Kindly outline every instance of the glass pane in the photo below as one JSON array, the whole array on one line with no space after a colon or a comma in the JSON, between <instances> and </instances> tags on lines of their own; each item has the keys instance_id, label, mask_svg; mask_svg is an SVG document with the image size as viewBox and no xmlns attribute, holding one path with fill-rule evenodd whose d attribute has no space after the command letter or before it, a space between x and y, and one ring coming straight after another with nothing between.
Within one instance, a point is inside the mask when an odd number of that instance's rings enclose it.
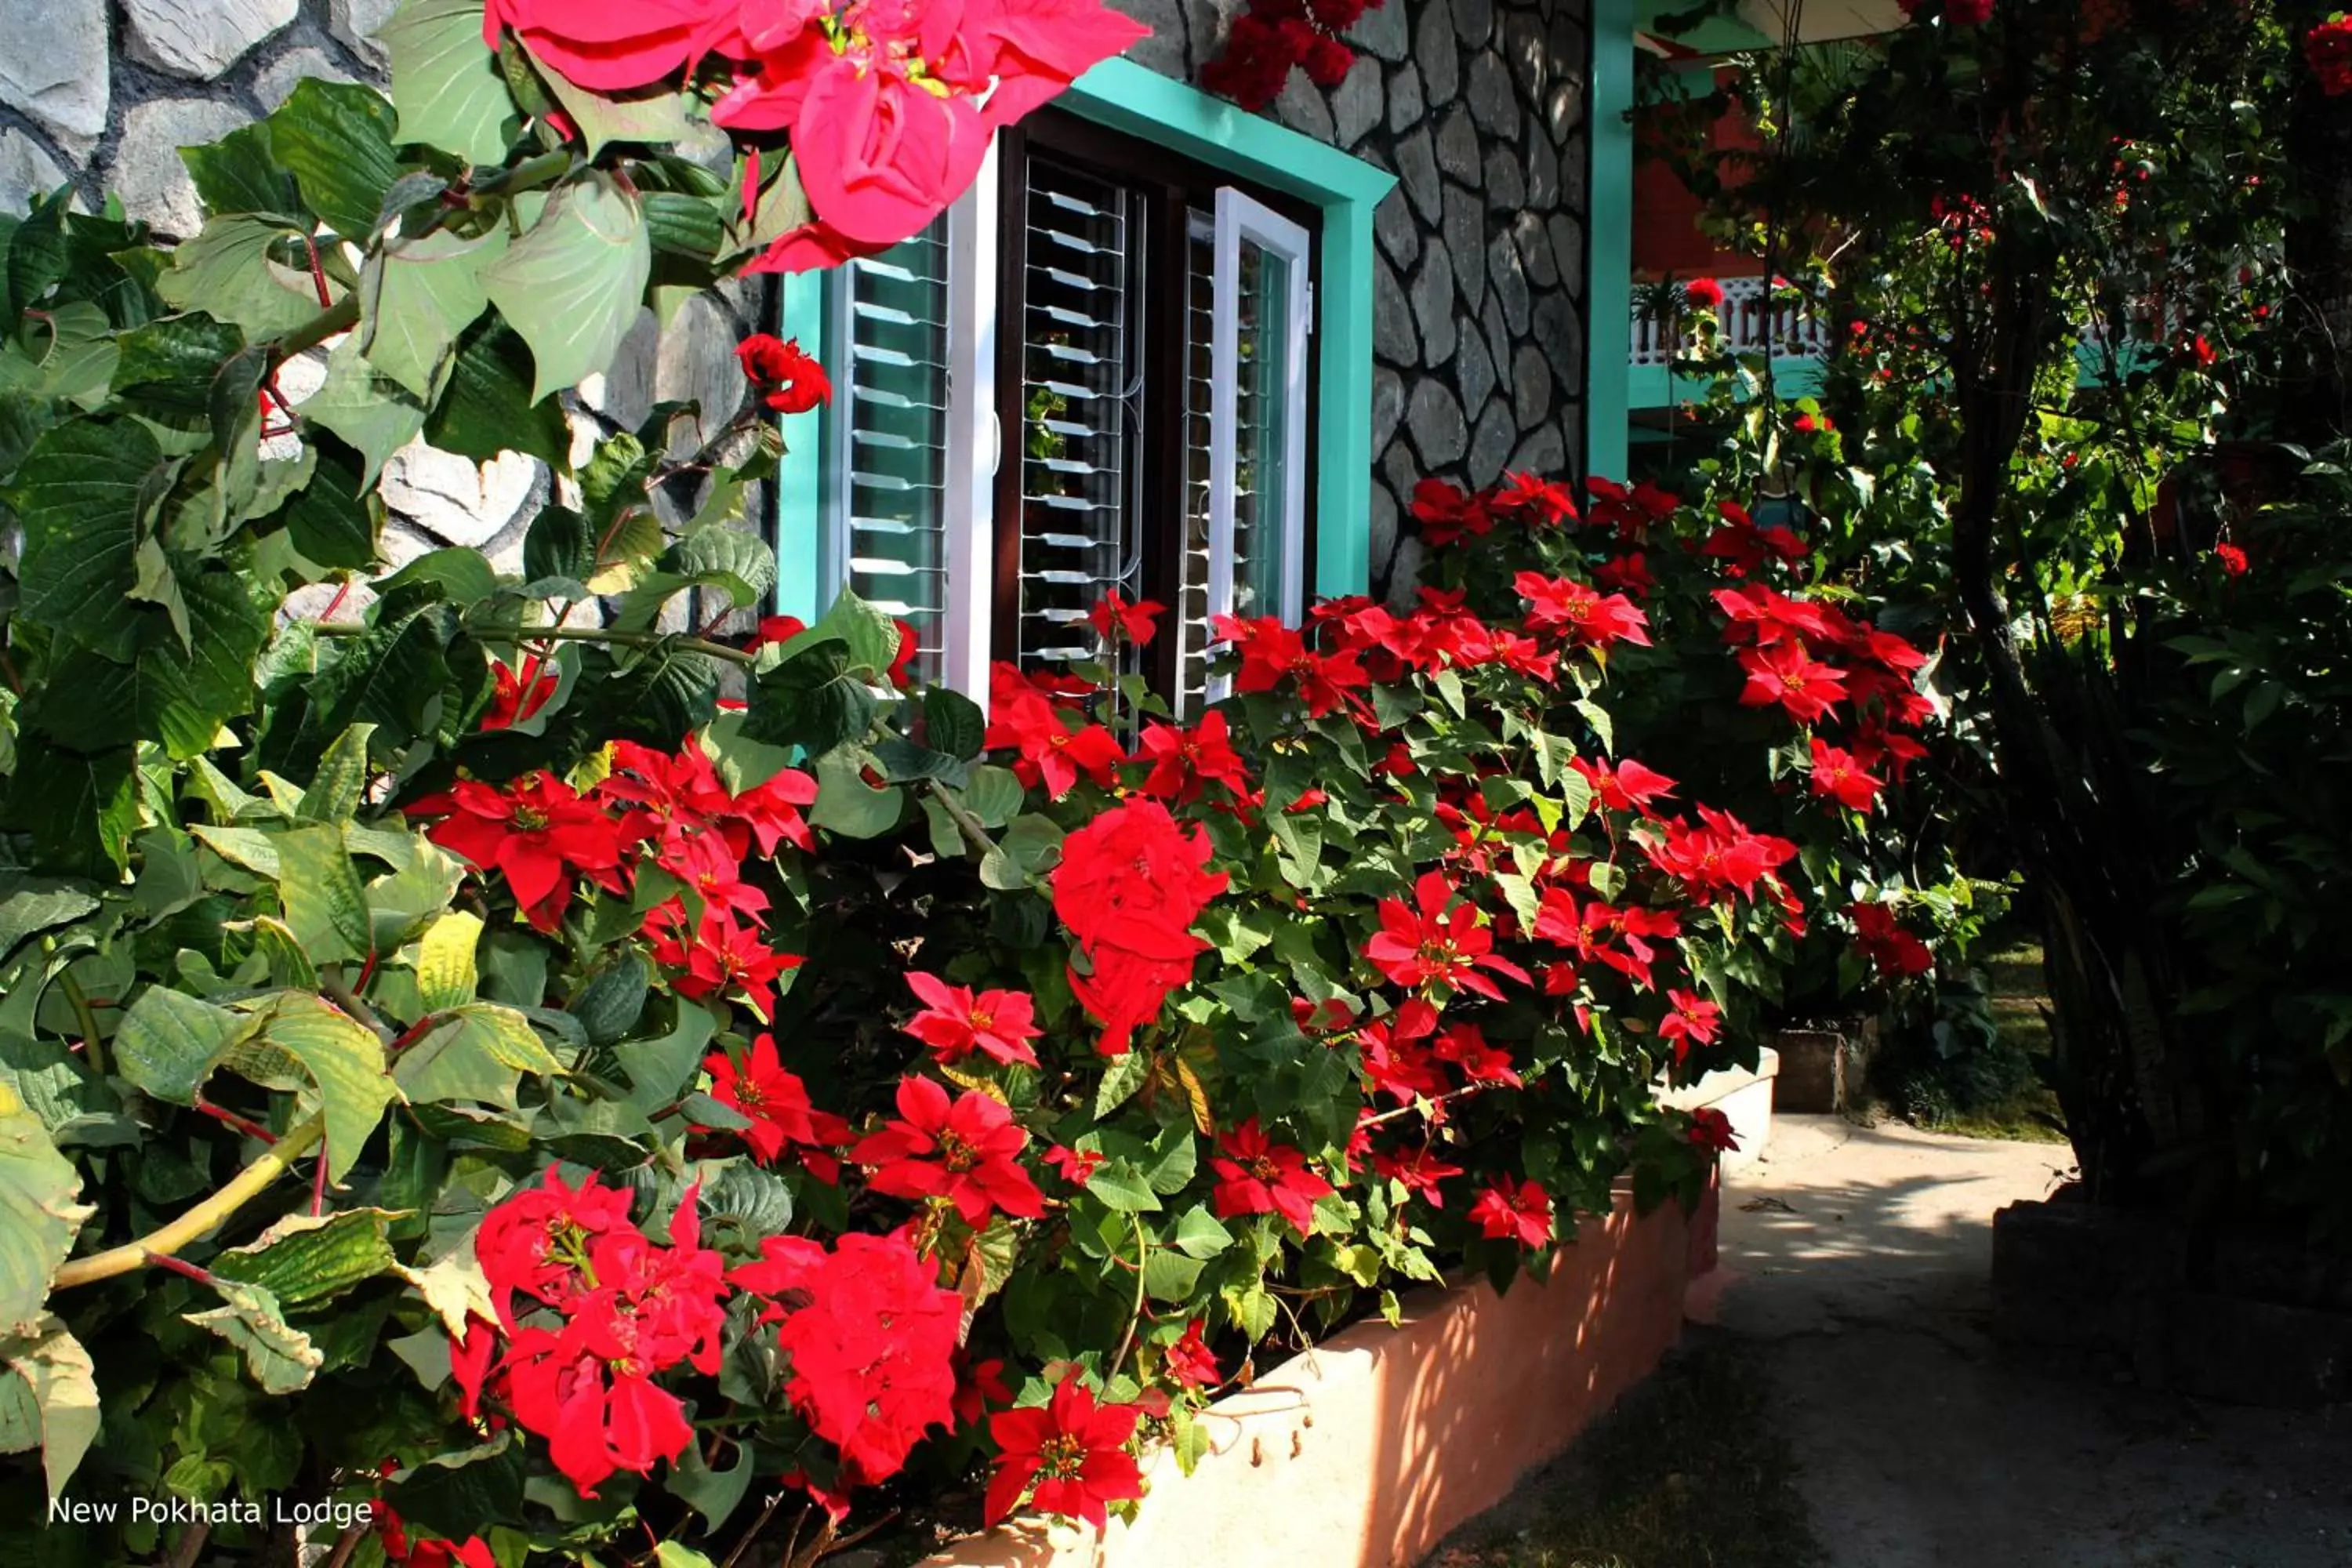
<instances>
[{"instance_id":1,"label":"glass pane","mask_svg":"<svg viewBox=\"0 0 2352 1568\"><path fill-rule=\"evenodd\" d=\"M1240 268L1235 489L1234 614L1243 618L1280 615L1285 605L1283 513L1287 491L1285 460L1290 411L1286 405L1290 263L1244 239L1240 249Z\"/></svg>"},{"instance_id":2,"label":"glass pane","mask_svg":"<svg viewBox=\"0 0 2352 1568\"><path fill-rule=\"evenodd\" d=\"M924 232L876 258L853 261L845 270L851 363L839 467L846 484L842 574L852 591L915 627L919 643L919 669L936 679L942 668L946 594L943 516L947 385L947 247L944 217Z\"/></svg>"},{"instance_id":3,"label":"glass pane","mask_svg":"<svg viewBox=\"0 0 2352 1568\"><path fill-rule=\"evenodd\" d=\"M1006 457L1021 462L1020 594L1016 644L1022 665L1056 667L1096 658L1100 650L1086 615L1105 593L1114 589L1138 600L1142 554L1133 526L1138 383L1129 330L1129 204L1126 190L1087 174L1033 157L1019 209L1028 226L1022 333L1021 428Z\"/></svg>"}]
</instances>

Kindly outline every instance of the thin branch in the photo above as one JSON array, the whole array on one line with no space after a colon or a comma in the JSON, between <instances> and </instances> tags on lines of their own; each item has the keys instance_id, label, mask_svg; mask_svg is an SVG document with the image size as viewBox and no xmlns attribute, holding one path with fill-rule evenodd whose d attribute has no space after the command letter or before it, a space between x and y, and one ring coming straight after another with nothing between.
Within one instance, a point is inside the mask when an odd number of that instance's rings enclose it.
<instances>
[{"instance_id":1,"label":"thin branch","mask_svg":"<svg viewBox=\"0 0 2352 1568\"><path fill-rule=\"evenodd\" d=\"M146 1236L102 1252L68 1262L59 1269L52 1284L52 1290L67 1289L121 1275L148 1265L157 1257L170 1256L215 1229L239 1208L264 1192L325 1133L323 1117L311 1119L289 1131L224 1187L175 1219Z\"/></svg>"},{"instance_id":2,"label":"thin branch","mask_svg":"<svg viewBox=\"0 0 2352 1568\"><path fill-rule=\"evenodd\" d=\"M643 649L650 649L668 646L718 658L749 669L757 663L758 655L702 638L652 632L634 632L585 627L553 626L531 628L470 628L468 634L479 640L526 646L543 641L573 641ZM366 635L371 628L359 625L313 623L315 634L329 637L357 637Z\"/></svg>"},{"instance_id":3,"label":"thin branch","mask_svg":"<svg viewBox=\"0 0 2352 1568\"><path fill-rule=\"evenodd\" d=\"M79 1027L82 1032L87 1060L93 1071L102 1076L109 1072L108 1061L100 1037L94 1010L86 993L68 968L59 972L58 978L74 1011Z\"/></svg>"}]
</instances>

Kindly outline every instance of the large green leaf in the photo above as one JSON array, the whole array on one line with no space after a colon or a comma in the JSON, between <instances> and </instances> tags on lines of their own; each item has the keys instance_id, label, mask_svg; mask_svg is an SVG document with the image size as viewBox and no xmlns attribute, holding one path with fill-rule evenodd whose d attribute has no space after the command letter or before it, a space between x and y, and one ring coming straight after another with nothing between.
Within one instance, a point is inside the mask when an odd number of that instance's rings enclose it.
<instances>
[{"instance_id":1,"label":"large green leaf","mask_svg":"<svg viewBox=\"0 0 2352 1568\"><path fill-rule=\"evenodd\" d=\"M321 387L299 406L302 417L334 433L362 457L366 481L372 484L388 458L423 432L425 416L425 405L397 382L373 366L362 353L357 335L345 338L330 353L327 377Z\"/></svg>"},{"instance_id":2,"label":"large green leaf","mask_svg":"<svg viewBox=\"0 0 2352 1568\"><path fill-rule=\"evenodd\" d=\"M313 994L284 994L269 1005L260 1039L299 1061L311 1085L297 1098L302 1110L322 1110L327 1123L329 1175L339 1181L359 1158L369 1137L398 1090L385 1068L383 1043L371 1030Z\"/></svg>"},{"instance_id":3,"label":"large green leaf","mask_svg":"<svg viewBox=\"0 0 2352 1568\"><path fill-rule=\"evenodd\" d=\"M324 1216L289 1215L274 1223L251 1243L221 1252L209 1266L216 1276L265 1289L283 1305L297 1306L334 1298L368 1279L398 1270L398 1263L388 1238L388 1225L397 1215L379 1208L357 1208Z\"/></svg>"},{"instance_id":4,"label":"large green leaf","mask_svg":"<svg viewBox=\"0 0 2352 1568\"><path fill-rule=\"evenodd\" d=\"M532 402L607 369L638 316L651 265L650 244L636 199L614 176L599 172L559 188L535 225L484 276L490 300L531 350L535 369Z\"/></svg>"},{"instance_id":5,"label":"large green leaf","mask_svg":"<svg viewBox=\"0 0 2352 1568\"><path fill-rule=\"evenodd\" d=\"M139 613L130 598L140 579L136 557L149 489L164 459L152 436L137 423L76 420L47 431L22 463L5 499L24 521L24 552L19 576L19 614L29 622L51 628L86 645L123 655L136 631Z\"/></svg>"},{"instance_id":6,"label":"large green leaf","mask_svg":"<svg viewBox=\"0 0 2352 1568\"><path fill-rule=\"evenodd\" d=\"M472 241L445 231L388 247L369 260L361 279L361 337L368 362L420 399L431 399L443 365L464 331L488 306L482 273L508 250L507 233L501 226Z\"/></svg>"},{"instance_id":7,"label":"large green leaf","mask_svg":"<svg viewBox=\"0 0 2352 1568\"><path fill-rule=\"evenodd\" d=\"M373 773L368 752L375 727L362 723L349 728L324 752L311 783L297 805L295 814L301 821L341 824L352 818L362 805L367 785Z\"/></svg>"},{"instance_id":8,"label":"large green leaf","mask_svg":"<svg viewBox=\"0 0 2352 1568\"><path fill-rule=\"evenodd\" d=\"M751 740L782 745L800 745L812 756L821 756L846 742L865 735L878 706L866 677L852 668L848 647L837 638L828 637L802 647L782 663L757 676L741 731Z\"/></svg>"},{"instance_id":9,"label":"large green leaf","mask_svg":"<svg viewBox=\"0 0 2352 1568\"><path fill-rule=\"evenodd\" d=\"M519 117L494 53L482 46L484 6L480 0L408 0L377 35L390 55L391 94L398 122L397 141L426 144L475 164L502 163Z\"/></svg>"},{"instance_id":10,"label":"large green leaf","mask_svg":"<svg viewBox=\"0 0 2352 1568\"><path fill-rule=\"evenodd\" d=\"M184 1314L186 1321L219 1335L242 1352L248 1374L267 1394L288 1394L307 1387L323 1363L323 1356L305 1333L286 1323L278 1302L266 1289L219 1279L215 1285L225 1304L218 1308Z\"/></svg>"},{"instance_id":11,"label":"large green leaf","mask_svg":"<svg viewBox=\"0 0 2352 1568\"><path fill-rule=\"evenodd\" d=\"M392 105L373 88L312 78L300 80L289 99L268 118L274 154L295 177L307 205L343 237L363 245L373 236L387 194L402 173L393 147L396 122Z\"/></svg>"},{"instance_id":12,"label":"large green leaf","mask_svg":"<svg viewBox=\"0 0 2352 1568\"><path fill-rule=\"evenodd\" d=\"M295 216L299 210L294 180L273 153L269 125L265 122L242 127L212 143L178 150L207 212L214 215L238 213Z\"/></svg>"},{"instance_id":13,"label":"large green leaf","mask_svg":"<svg viewBox=\"0 0 2352 1568\"><path fill-rule=\"evenodd\" d=\"M89 757L54 745L26 747L20 752L7 792L7 816L11 825L31 835L34 865L41 869L75 875L109 878L127 866L131 837L140 826L139 803L131 755L127 752Z\"/></svg>"},{"instance_id":14,"label":"large green leaf","mask_svg":"<svg viewBox=\"0 0 2352 1568\"><path fill-rule=\"evenodd\" d=\"M45 1314L0 1339L0 1452L41 1451L48 1496L58 1499L100 1428L100 1413L93 1358L56 1317Z\"/></svg>"},{"instance_id":15,"label":"large green leaf","mask_svg":"<svg viewBox=\"0 0 2352 1568\"><path fill-rule=\"evenodd\" d=\"M692 1080L717 1027L717 1022L708 1010L681 997L677 1002L677 1022L668 1035L621 1043L614 1052L630 1083L629 1103L648 1116L677 1100Z\"/></svg>"},{"instance_id":16,"label":"large green leaf","mask_svg":"<svg viewBox=\"0 0 2352 1568\"><path fill-rule=\"evenodd\" d=\"M0 1088L0 1323L16 1324L36 1319L48 1292L50 1280L69 1252L82 1224L97 1212L93 1206L76 1202L82 1180L75 1166L58 1152L39 1120L7 1089Z\"/></svg>"},{"instance_id":17,"label":"large green leaf","mask_svg":"<svg viewBox=\"0 0 2352 1568\"><path fill-rule=\"evenodd\" d=\"M5 961L20 944L34 935L76 921L98 910L99 899L89 887L53 879L32 876L17 870L0 870L0 961Z\"/></svg>"},{"instance_id":18,"label":"large green leaf","mask_svg":"<svg viewBox=\"0 0 2352 1568\"><path fill-rule=\"evenodd\" d=\"M533 399L531 357L521 338L494 315L478 321L462 335L444 390L425 433L432 446L485 462L509 449L541 458L561 472L569 467L570 432L559 401Z\"/></svg>"},{"instance_id":19,"label":"large green leaf","mask_svg":"<svg viewBox=\"0 0 2352 1568\"><path fill-rule=\"evenodd\" d=\"M406 1098L417 1103L454 1100L475 1101L513 1109L520 1075L551 1076L562 1072L562 1065L520 1011L494 1004L473 1003L449 1010L446 1019L424 1038L402 1052L394 1074Z\"/></svg>"},{"instance_id":20,"label":"large green leaf","mask_svg":"<svg viewBox=\"0 0 2352 1568\"><path fill-rule=\"evenodd\" d=\"M160 318L118 337L119 357L110 386L142 414L186 428L194 429L208 419L213 384L224 363L244 348L244 334L236 326L198 313Z\"/></svg>"},{"instance_id":21,"label":"large green leaf","mask_svg":"<svg viewBox=\"0 0 2352 1568\"><path fill-rule=\"evenodd\" d=\"M373 929L366 895L338 825L319 823L273 835L280 866L279 881L286 921L314 964L361 960L373 953Z\"/></svg>"},{"instance_id":22,"label":"large green leaf","mask_svg":"<svg viewBox=\"0 0 2352 1568\"><path fill-rule=\"evenodd\" d=\"M212 217L198 235L180 245L173 254L173 267L156 280L156 291L168 303L181 310L198 310L239 327L256 341L278 337L314 320L321 310L313 278L269 258L274 244L298 233L280 218L235 214Z\"/></svg>"},{"instance_id":23,"label":"large green leaf","mask_svg":"<svg viewBox=\"0 0 2352 1568\"><path fill-rule=\"evenodd\" d=\"M683 93L663 90L624 96L610 96L579 87L554 71L542 75L547 86L576 124L593 159L608 143L624 142L660 146L685 141L695 135L695 126L688 114L695 101Z\"/></svg>"},{"instance_id":24,"label":"large green leaf","mask_svg":"<svg viewBox=\"0 0 2352 1568\"><path fill-rule=\"evenodd\" d=\"M249 711L254 703L253 666L271 631L270 611L252 597L249 584L230 573L215 573L177 584L191 632L187 648L167 643L143 648L131 664L119 664L96 654L60 660L52 685L42 693L29 723L66 745L90 752L147 740L160 742L173 760L184 761L202 754L215 743L223 722Z\"/></svg>"},{"instance_id":25,"label":"large green leaf","mask_svg":"<svg viewBox=\"0 0 2352 1568\"><path fill-rule=\"evenodd\" d=\"M479 984L476 951L484 929L482 919L467 911L453 910L440 916L427 928L418 944L415 980L420 999L426 1009L436 1011L459 1007L475 1000Z\"/></svg>"},{"instance_id":26,"label":"large green leaf","mask_svg":"<svg viewBox=\"0 0 2352 1568\"><path fill-rule=\"evenodd\" d=\"M192 1105L197 1089L231 1043L252 1027L251 1019L159 983L145 989L121 1019L113 1044L116 1068L122 1078L153 1099L178 1105Z\"/></svg>"},{"instance_id":27,"label":"large green leaf","mask_svg":"<svg viewBox=\"0 0 2352 1568\"><path fill-rule=\"evenodd\" d=\"M376 561L376 515L362 464L364 460L349 452L339 441L322 439L310 442L308 448L317 456L312 480L285 507L282 517L294 545L305 557L320 567L365 570Z\"/></svg>"}]
</instances>

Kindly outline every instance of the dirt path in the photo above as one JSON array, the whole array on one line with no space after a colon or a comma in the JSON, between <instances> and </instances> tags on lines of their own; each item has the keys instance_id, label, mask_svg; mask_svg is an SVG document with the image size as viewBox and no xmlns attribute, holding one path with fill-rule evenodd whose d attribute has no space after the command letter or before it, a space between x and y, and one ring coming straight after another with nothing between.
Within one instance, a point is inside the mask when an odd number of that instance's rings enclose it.
<instances>
[{"instance_id":1,"label":"dirt path","mask_svg":"<svg viewBox=\"0 0 2352 1568\"><path fill-rule=\"evenodd\" d=\"M2071 1152L2063 1145L1982 1142L1927 1133L1898 1124L1864 1129L1828 1117L1781 1117L1765 1158L1726 1181L1721 1267L1696 1310L1761 1351L1780 1434L1794 1451L1812 1528L1833 1568L2345 1568L2352 1563L2352 1411L2287 1413L2205 1405L1999 1355L1985 1336L1991 1213L2011 1200L2043 1196L2064 1174Z\"/></svg>"}]
</instances>

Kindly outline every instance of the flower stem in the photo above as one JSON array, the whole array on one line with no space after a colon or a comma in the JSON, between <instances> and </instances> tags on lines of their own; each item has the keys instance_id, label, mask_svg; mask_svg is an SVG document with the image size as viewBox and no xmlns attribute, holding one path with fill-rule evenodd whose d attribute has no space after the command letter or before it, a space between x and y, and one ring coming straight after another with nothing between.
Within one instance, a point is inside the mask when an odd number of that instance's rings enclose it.
<instances>
[{"instance_id":1,"label":"flower stem","mask_svg":"<svg viewBox=\"0 0 2352 1568\"><path fill-rule=\"evenodd\" d=\"M103 1077L110 1069L93 1009L86 993L68 969L59 972L58 978L76 1016L78 1026L83 1035L86 1058L91 1069Z\"/></svg>"},{"instance_id":2,"label":"flower stem","mask_svg":"<svg viewBox=\"0 0 2352 1568\"><path fill-rule=\"evenodd\" d=\"M1150 1241L1139 1216L1130 1215L1138 1245L1136 1300L1124 1334L1103 1375L1106 1383L1119 1373L1135 1339L1137 1330L1146 1308L1145 1268L1150 1248Z\"/></svg>"},{"instance_id":3,"label":"flower stem","mask_svg":"<svg viewBox=\"0 0 2352 1568\"><path fill-rule=\"evenodd\" d=\"M959 828L975 854L984 857L997 847L989 837L983 825L943 785L934 779L929 782L929 788Z\"/></svg>"},{"instance_id":4,"label":"flower stem","mask_svg":"<svg viewBox=\"0 0 2352 1568\"><path fill-rule=\"evenodd\" d=\"M323 1117L310 1120L289 1131L225 1186L175 1219L146 1236L108 1250L66 1263L52 1282L52 1290L67 1289L127 1273L171 1255L213 1230L238 1209L266 1190L324 1134Z\"/></svg>"}]
</instances>

